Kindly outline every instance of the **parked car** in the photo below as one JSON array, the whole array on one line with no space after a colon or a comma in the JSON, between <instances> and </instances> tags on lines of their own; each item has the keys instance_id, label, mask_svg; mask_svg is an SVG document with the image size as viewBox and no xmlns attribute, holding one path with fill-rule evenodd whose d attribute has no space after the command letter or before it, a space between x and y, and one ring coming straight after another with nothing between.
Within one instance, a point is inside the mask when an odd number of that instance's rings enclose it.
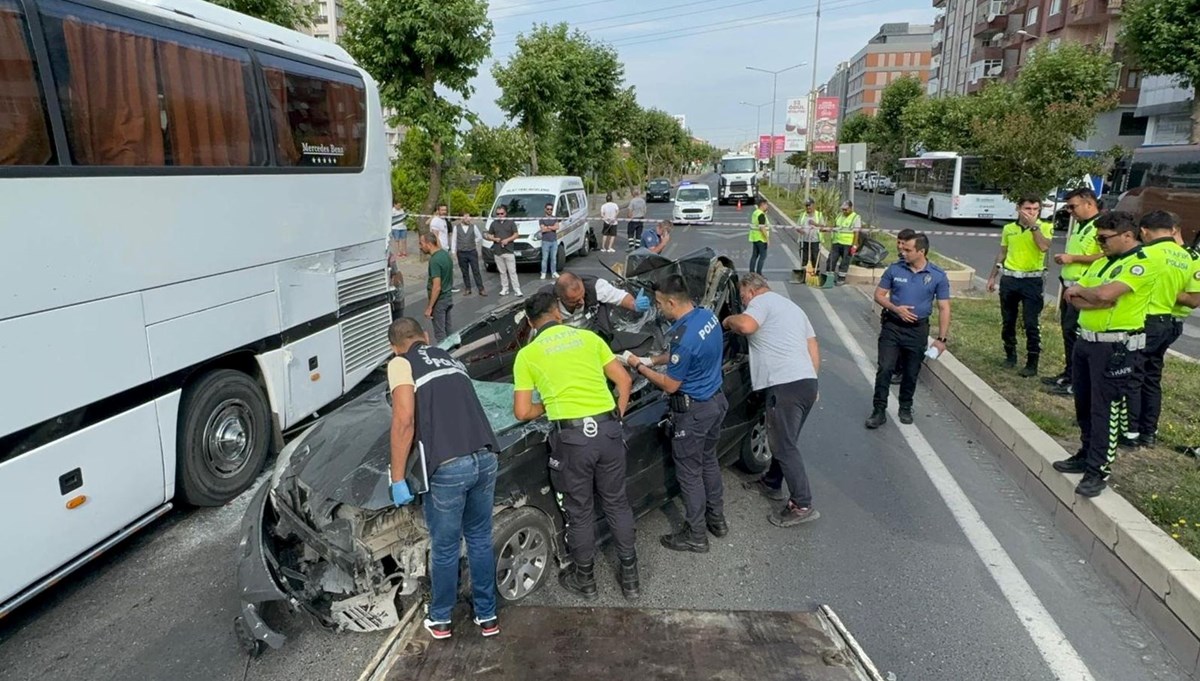
<instances>
[{"instance_id":1,"label":"parked car","mask_svg":"<svg viewBox=\"0 0 1200 681\"><path fill-rule=\"evenodd\" d=\"M652 179L647 185L646 192L646 202L657 201L669 202L671 198L671 190L672 186L670 180L663 178Z\"/></svg>"},{"instance_id":2,"label":"parked car","mask_svg":"<svg viewBox=\"0 0 1200 681\"><path fill-rule=\"evenodd\" d=\"M384 383L323 418L283 448L270 479L255 493L242 523L236 575L242 612L235 622L239 638L253 653L283 645L285 637L266 622L264 606L307 612L328 627L366 632L396 625L401 605L419 597L427 571L429 543L419 503L396 509L389 498L390 396ZM494 534L499 598L509 602L521 600L540 587L557 565L570 562L564 539L565 523L550 483L547 465L549 424L544 418L525 423L513 418L512 365L517 351L528 342L530 332L520 301L493 312L446 339L441 345L466 364L501 447L494 511ZM678 492L666 431L667 402L665 394L637 374L624 422L629 500L638 516L660 507ZM724 357L724 389L730 405L717 447L722 463L738 462L747 470L760 473L770 464L762 400L751 391L746 338L727 333ZM623 287L631 292L650 287L670 274L683 275L697 303L723 317L742 311L733 263L706 248L674 261L640 250L627 257ZM666 351L668 322L653 311L640 313L615 311L611 349L645 356Z\"/></svg>"},{"instance_id":3,"label":"parked car","mask_svg":"<svg viewBox=\"0 0 1200 681\"><path fill-rule=\"evenodd\" d=\"M487 220L479 228L485 232L495 218L497 207L504 206L508 218L516 221L519 237L511 244L517 266L539 266L541 262L541 245L539 221L544 215L544 209L547 204L554 206L554 216L562 221L557 236L559 244L556 255L557 271L564 270L568 256L576 255L585 256L597 247L596 235L588 220L589 204L582 179L575 176L522 176L505 181L489 212ZM494 272L497 268L491 241L484 241L481 245L482 260L487 271Z\"/></svg>"}]
</instances>

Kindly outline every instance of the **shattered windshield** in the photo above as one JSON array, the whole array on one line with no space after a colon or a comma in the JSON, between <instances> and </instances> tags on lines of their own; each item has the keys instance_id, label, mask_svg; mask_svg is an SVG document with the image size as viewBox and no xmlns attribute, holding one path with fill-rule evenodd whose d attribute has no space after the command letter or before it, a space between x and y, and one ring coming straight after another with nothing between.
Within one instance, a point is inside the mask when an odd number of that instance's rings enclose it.
<instances>
[{"instance_id":1,"label":"shattered windshield","mask_svg":"<svg viewBox=\"0 0 1200 681\"><path fill-rule=\"evenodd\" d=\"M475 391L486 414L493 431L498 434L520 423L513 414L514 394L514 387L513 383L472 380Z\"/></svg>"}]
</instances>

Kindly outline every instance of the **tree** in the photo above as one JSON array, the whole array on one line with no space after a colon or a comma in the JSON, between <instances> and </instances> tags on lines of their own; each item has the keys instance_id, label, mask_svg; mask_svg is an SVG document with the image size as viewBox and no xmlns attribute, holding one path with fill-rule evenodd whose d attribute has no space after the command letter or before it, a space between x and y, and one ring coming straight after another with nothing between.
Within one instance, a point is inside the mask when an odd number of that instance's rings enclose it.
<instances>
[{"instance_id":1,"label":"tree","mask_svg":"<svg viewBox=\"0 0 1200 681\"><path fill-rule=\"evenodd\" d=\"M1127 48L1145 74L1176 77L1181 87L1200 88L1200 20L1200 0L1130 0L1123 5L1122 11L1120 43ZM1200 96L1193 92L1190 141L1194 144L1200 143Z\"/></svg>"},{"instance_id":2,"label":"tree","mask_svg":"<svg viewBox=\"0 0 1200 681\"><path fill-rule=\"evenodd\" d=\"M527 157L525 136L520 130L504 125L494 128L477 122L465 135L463 141L463 149L468 157L467 166L470 170L479 174L487 184L505 180L521 173L525 169Z\"/></svg>"},{"instance_id":3,"label":"tree","mask_svg":"<svg viewBox=\"0 0 1200 681\"><path fill-rule=\"evenodd\" d=\"M856 113L850 117L843 123L838 136L839 143L848 144L865 142L871 136L875 118L862 113Z\"/></svg>"},{"instance_id":4,"label":"tree","mask_svg":"<svg viewBox=\"0 0 1200 681\"><path fill-rule=\"evenodd\" d=\"M916 102L924 97L924 88L919 79L913 76L905 76L891 82L882 92L879 109L865 141L873 147L872 151L876 158L875 168L882 170L889 169L899 158L909 155L912 150L912 141L907 138L902 121L905 110Z\"/></svg>"},{"instance_id":5,"label":"tree","mask_svg":"<svg viewBox=\"0 0 1200 681\"><path fill-rule=\"evenodd\" d=\"M425 133L430 141L428 192L422 206L422 213L431 213L441 192L441 181L445 148L454 142L464 111L461 106L446 99L443 93L455 94L465 99L472 93L470 82L477 74L479 65L489 53L493 29L487 14L487 0L348 0L346 7L346 31L342 43L354 58L378 81L383 105L395 111L398 120Z\"/></svg>"},{"instance_id":6,"label":"tree","mask_svg":"<svg viewBox=\"0 0 1200 681\"><path fill-rule=\"evenodd\" d=\"M1119 69L1109 54L1089 45L1072 42L1065 42L1052 50L1047 45L1035 48L1020 72L1016 84L1016 95L1025 105L1038 109L1052 107L1057 104L1083 104L1094 113L1109 110L1117 104L1114 85ZM1069 118L1060 122L1077 124L1075 129L1066 131L1081 139L1086 136L1094 119L1094 114L1091 121L1085 115L1077 119Z\"/></svg>"},{"instance_id":7,"label":"tree","mask_svg":"<svg viewBox=\"0 0 1200 681\"><path fill-rule=\"evenodd\" d=\"M796 151L784 159L786 163L798 169L803 169L807 167L809 154L805 151ZM827 166L831 166L836 165L836 155L828 153L814 153L812 156L812 164L815 169L823 163Z\"/></svg>"},{"instance_id":8,"label":"tree","mask_svg":"<svg viewBox=\"0 0 1200 681\"><path fill-rule=\"evenodd\" d=\"M519 34L515 49L506 64L495 63L491 72L502 93L496 102L525 132L530 158L531 173L539 174L539 135L552 127L560 102L565 95L570 81L569 65L576 61L573 54L576 48L571 42L567 24L561 23L554 26L544 24L536 25L529 35Z\"/></svg>"},{"instance_id":9,"label":"tree","mask_svg":"<svg viewBox=\"0 0 1200 681\"><path fill-rule=\"evenodd\" d=\"M606 151L622 140L618 132L627 126L627 118L631 113L629 105L635 101L632 90L623 90L624 66L611 46L592 42L584 33L577 31L571 35L571 61L567 64L569 76L566 91L558 101L556 130L558 158L570 173L583 175L597 168L602 162Z\"/></svg>"},{"instance_id":10,"label":"tree","mask_svg":"<svg viewBox=\"0 0 1200 681\"><path fill-rule=\"evenodd\" d=\"M314 3L289 0L213 0L216 4L253 17L257 18L291 29L297 30L311 25L316 15L316 8Z\"/></svg>"},{"instance_id":11,"label":"tree","mask_svg":"<svg viewBox=\"0 0 1200 681\"><path fill-rule=\"evenodd\" d=\"M975 144L973 137L973 122L977 114L979 98L971 97L952 96L934 98L924 97L911 103L902 113L902 125L914 153L918 151L952 151L969 152Z\"/></svg>"}]
</instances>

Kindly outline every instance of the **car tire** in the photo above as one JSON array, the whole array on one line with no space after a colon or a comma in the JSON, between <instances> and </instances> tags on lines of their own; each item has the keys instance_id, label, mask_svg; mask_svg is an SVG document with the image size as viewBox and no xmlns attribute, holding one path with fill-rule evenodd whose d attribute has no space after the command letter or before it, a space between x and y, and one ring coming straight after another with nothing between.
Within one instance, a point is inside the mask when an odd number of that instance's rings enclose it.
<instances>
[{"instance_id":1,"label":"car tire","mask_svg":"<svg viewBox=\"0 0 1200 681\"><path fill-rule=\"evenodd\" d=\"M580 247L577 252L580 257L587 256L591 250L591 241L592 237L590 228L586 228Z\"/></svg>"},{"instance_id":2,"label":"car tire","mask_svg":"<svg viewBox=\"0 0 1200 681\"><path fill-rule=\"evenodd\" d=\"M177 494L186 503L195 506L221 506L250 487L265 463L271 444L271 418L267 400L259 383L249 375L232 369L220 369L205 374L184 390L180 408L177 435Z\"/></svg>"},{"instance_id":3,"label":"car tire","mask_svg":"<svg viewBox=\"0 0 1200 681\"><path fill-rule=\"evenodd\" d=\"M766 427L766 415L764 411L753 424L749 436L743 439L739 460L743 469L752 474L761 474L769 468L771 463L771 456Z\"/></svg>"},{"instance_id":4,"label":"car tire","mask_svg":"<svg viewBox=\"0 0 1200 681\"><path fill-rule=\"evenodd\" d=\"M493 544L496 561L496 591L499 598L507 603L518 602L534 592L544 583L552 571L555 563L553 540L554 534L553 524L546 514L532 507L524 507L505 510L498 514L493 525Z\"/></svg>"},{"instance_id":5,"label":"car tire","mask_svg":"<svg viewBox=\"0 0 1200 681\"><path fill-rule=\"evenodd\" d=\"M494 273L498 271L498 268L495 261L489 263L485 261L484 266L485 270L490 273Z\"/></svg>"},{"instance_id":6,"label":"car tire","mask_svg":"<svg viewBox=\"0 0 1200 681\"><path fill-rule=\"evenodd\" d=\"M555 259L556 263L555 268L557 272L561 273L565 270L566 260L566 253L560 242L560 246L557 250Z\"/></svg>"},{"instance_id":7,"label":"car tire","mask_svg":"<svg viewBox=\"0 0 1200 681\"><path fill-rule=\"evenodd\" d=\"M906 201L906 195L901 195L900 204L900 210L903 212L907 212Z\"/></svg>"}]
</instances>

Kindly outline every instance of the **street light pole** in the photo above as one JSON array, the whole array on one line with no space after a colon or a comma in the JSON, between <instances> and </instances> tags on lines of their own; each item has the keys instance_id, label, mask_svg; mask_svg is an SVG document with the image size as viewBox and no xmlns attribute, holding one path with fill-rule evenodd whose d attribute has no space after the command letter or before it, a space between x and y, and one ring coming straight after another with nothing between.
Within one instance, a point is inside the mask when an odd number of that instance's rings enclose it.
<instances>
[{"instance_id":1,"label":"street light pole","mask_svg":"<svg viewBox=\"0 0 1200 681\"><path fill-rule=\"evenodd\" d=\"M761 134L761 108L773 103L771 102L767 102L760 104L753 104L745 101L741 101L740 104L755 108L756 108L756 128L755 143L756 145Z\"/></svg>"},{"instance_id":2,"label":"street light pole","mask_svg":"<svg viewBox=\"0 0 1200 681\"><path fill-rule=\"evenodd\" d=\"M775 132L775 112L777 101L777 79L778 75L787 71L807 65L807 61L777 70L770 70L752 66L746 66L747 69L761 72L773 75L772 123L771 128L770 149L773 160L773 177L778 177L778 156L775 152L774 146Z\"/></svg>"},{"instance_id":3,"label":"street light pole","mask_svg":"<svg viewBox=\"0 0 1200 681\"><path fill-rule=\"evenodd\" d=\"M809 96L808 121L806 140L806 170L804 179L805 187L804 197L807 202L810 197L811 187L813 148L814 150L815 121L816 83L820 17L820 0L817 0L816 9L816 25L814 39L814 53L812 65L812 83Z\"/></svg>"}]
</instances>

